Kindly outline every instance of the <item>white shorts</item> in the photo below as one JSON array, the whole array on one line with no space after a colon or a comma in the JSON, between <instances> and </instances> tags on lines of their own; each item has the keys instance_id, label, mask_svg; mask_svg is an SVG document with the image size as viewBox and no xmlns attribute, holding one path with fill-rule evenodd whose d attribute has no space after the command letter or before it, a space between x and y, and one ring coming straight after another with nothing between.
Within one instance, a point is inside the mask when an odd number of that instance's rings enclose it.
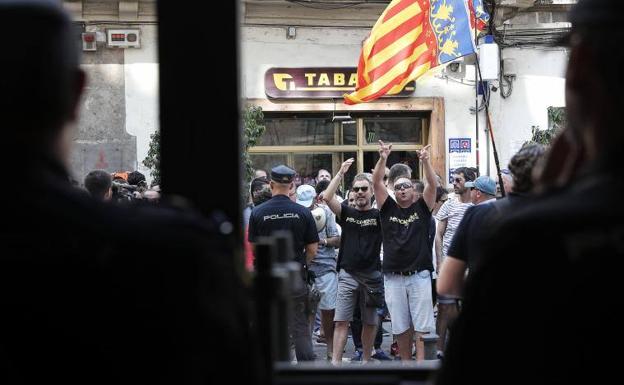
<instances>
[{"instance_id":1,"label":"white shorts","mask_svg":"<svg viewBox=\"0 0 624 385\"><path fill-rule=\"evenodd\" d=\"M385 294L386 303L390 314L393 334L402 334L411 327L417 332L424 333L435 332L435 326L432 299L431 280L429 271L425 270L410 276L406 276L389 273L384 274Z\"/></svg>"},{"instance_id":2,"label":"white shorts","mask_svg":"<svg viewBox=\"0 0 624 385\"><path fill-rule=\"evenodd\" d=\"M318 307L321 310L332 310L336 308L337 287L338 285L337 273L332 271L314 279L314 285L319 292L321 296L320 301Z\"/></svg>"}]
</instances>

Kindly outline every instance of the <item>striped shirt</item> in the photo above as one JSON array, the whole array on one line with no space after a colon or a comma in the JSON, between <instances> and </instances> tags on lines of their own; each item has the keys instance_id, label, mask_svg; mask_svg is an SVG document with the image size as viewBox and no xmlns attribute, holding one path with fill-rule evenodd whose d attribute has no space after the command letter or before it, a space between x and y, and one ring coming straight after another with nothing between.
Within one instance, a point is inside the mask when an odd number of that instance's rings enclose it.
<instances>
[{"instance_id":1,"label":"striped shirt","mask_svg":"<svg viewBox=\"0 0 624 385\"><path fill-rule=\"evenodd\" d=\"M462 203L456 198L454 199L448 199L441 207L436 216L437 221L447 220L446 230L443 236L442 251L442 259L446 256L454 234L462 219L466 210L474 204L470 203Z\"/></svg>"}]
</instances>

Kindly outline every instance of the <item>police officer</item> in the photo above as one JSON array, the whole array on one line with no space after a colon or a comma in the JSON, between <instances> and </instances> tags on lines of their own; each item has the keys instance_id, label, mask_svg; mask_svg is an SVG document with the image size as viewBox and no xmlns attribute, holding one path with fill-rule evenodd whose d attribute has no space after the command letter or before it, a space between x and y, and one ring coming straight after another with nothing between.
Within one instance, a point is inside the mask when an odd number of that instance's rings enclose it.
<instances>
[{"instance_id":1,"label":"police officer","mask_svg":"<svg viewBox=\"0 0 624 385\"><path fill-rule=\"evenodd\" d=\"M316 254L319 240L315 222L310 210L292 201L289 196L294 189L293 179L295 175L295 171L284 165L280 165L271 169L271 178L270 185L272 196L270 200L254 208L250 216L248 240L252 244L256 242L259 237L272 235L275 231L282 230L290 231L293 239L294 255L295 260L303 265L308 264ZM307 315L307 285L303 285L305 292L297 293L292 293L293 301L293 312L290 323L292 330L291 334L295 344L295 350L297 361L309 361L314 359L311 338L311 332Z\"/></svg>"}]
</instances>

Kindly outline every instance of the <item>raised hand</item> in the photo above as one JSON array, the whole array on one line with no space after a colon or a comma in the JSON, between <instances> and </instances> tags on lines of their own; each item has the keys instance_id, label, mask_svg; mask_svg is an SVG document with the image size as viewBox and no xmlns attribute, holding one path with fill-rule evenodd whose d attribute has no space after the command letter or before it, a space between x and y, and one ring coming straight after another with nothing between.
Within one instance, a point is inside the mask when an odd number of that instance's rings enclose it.
<instances>
[{"instance_id":1,"label":"raised hand","mask_svg":"<svg viewBox=\"0 0 624 385\"><path fill-rule=\"evenodd\" d=\"M379 151L380 157L386 161L391 152L392 146L392 144L391 143L387 144L386 145L383 141L379 140L380 148L379 146Z\"/></svg>"},{"instance_id":2,"label":"raised hand","mask_svg":"<svg viewBox=\"0 0 624 385\"><path fill-rule=\"evenodd\" d=\"M428 144L419 151L417 151L418 156L420 160L428 160L430 155L428 150L431 146L431 144Z\"/></svg>"},{"instance_id":3,"label":"raised hand","mask_svg":"<svg viewBox=\"0 0 624 385\"><path fill-rule=\"evenodd\" d=\"M339 172L343 175L347 172L351 165L354 161L354 158L350 158L348 159L342 163L341 167Z\"/></svg>"}]
</instances>

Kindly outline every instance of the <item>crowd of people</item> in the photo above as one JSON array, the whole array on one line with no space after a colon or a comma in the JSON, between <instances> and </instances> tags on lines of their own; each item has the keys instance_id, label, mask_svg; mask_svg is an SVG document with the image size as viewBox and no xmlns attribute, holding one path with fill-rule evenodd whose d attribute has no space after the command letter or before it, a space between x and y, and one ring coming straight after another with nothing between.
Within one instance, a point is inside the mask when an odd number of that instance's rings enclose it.
<instances>
[{"instance_id":1,"label":"crowd of people","mask_svg":"<svg viewBox=\"0 0 624 385\"><path fill-rule=\"evenodd\" d=\"M392 146L380 141L378 162L372 174L358 174L343 202L336 198L337 185L354 161L348 158L326 187L293 186L294 170L282 165L251 183L254 206L249 215L249 243L278 229L292 230L294 259L309 273L300 278L317 286L323 329L334 345L328 345L328 359L339 365L349 323L359 307L361 322L362 362L371 360L382 302L388 309L401 360L411 360L414 343L418 361L424 357L420 336L436 332L432 280L437 271L438 317L444 300L450 337L441 341L442 366L435 381L439 384L560 383L613 383L619 376L619 355L612 352L620 343L620 262L624 255L622 215L618 201L622 180L617 159L624 133L619 124L624 97L619 90L624 81L615 50L624 36L619 24L624 4L618 0L580 0L569 15L573 27L565 42L571 48L566 78L567 125L546 152L539 146L525 146L509 162L508 198L496 200L496 182L487 176L472 176L469 169L454 170L453 195L441 188L430 164L428 145L418 152L425 176L422 189L399 167L385 168ZM6 60L0 60L1 79L0 112L7 148L21 148L20 158L9 151L0 152L2 164L20 171L21 191L0 190L4 203L0 261L0 304L3 310L0 332L0 383L211 383L223 380L224 370L235 358L236 370L226 373L229 380L246 384L264 383L258 359L260 353L249 310L249 296L237 272L231 247L218 225L191 211L166 207L110 205L100 200L111 194L104 184L88 183L98 195L92 198L72 187L67 170L72 134L86 80L75 49L74 25L56 1L0 0L0 32L8 36L19 30L21 38L5 40ZM310 347L312 314L307 284L293 294L292 334L298 362L315 359ZM334 269L331 248L339 248ZM329 219L334 214L336 230Z\"/></svg>"},{"instance_id":2,"label":"crowd of people","mask_svg":"<svg viewBox=\"0 0 624 385\"><path fill-rule=\"evenodd\" d=\"M85 176L83 185L85 190L93 197L101 201L125 204L126 203L140 201L152 203L158 203L160 199L160 186L157 184L152 184L149 188L148 186L145 175L138 171L126 172L117 172L109 173L103 170L93 170Z\"/></svg>"},{"instance_id":3,"label":"crowd of people","mask_svg":"<svg viewBox=\"0 0 624 385\"><path fill-rule=\"evenodd\" d=\"M317 326L315 314L319 314L318 337L327 343L326 359L336 365L342 362L347 336L351 333L356 350L352 361L391 360L391 356L404 361L424 359L423 335L437 334L437 358L443 359L449 332L460 311L464 276L479 262L475 248L479 248L487 235L486 229L493 226L508 212L526 201L533 187L531 173L546 149L539 144L526 144L511 160L502 184L487 176L480 176L476 168L462 167L452 171L452 190L443 186L440 177L434 172L430 162L429 145L417 152L424 169L424 181L413 179L411 167L399 162L388 169L386 162L393 146L379 141L380 158L373 172L356 174L345 200L336 193L355 159L347 159L333 178L327 170L319 170L314 184L296 185L295 171L283 165L272 168L269 178L265 170L258 170L249 190L253 203L249 205L248 238L251 245L260 236L268 235L277 230L291 230L295 239L295 255L310 278L308 290L317 301L305 301L306 296L298 292L298 309L302 312L295 347L296 361L314 360L311 331ZM383 319L391 320L394 343L388 354L381 346ZM253 269L253 252L249 246L247 267ZM500 188L505 190L507 198L500 198Z\"/></svg>"}]
</instances>

